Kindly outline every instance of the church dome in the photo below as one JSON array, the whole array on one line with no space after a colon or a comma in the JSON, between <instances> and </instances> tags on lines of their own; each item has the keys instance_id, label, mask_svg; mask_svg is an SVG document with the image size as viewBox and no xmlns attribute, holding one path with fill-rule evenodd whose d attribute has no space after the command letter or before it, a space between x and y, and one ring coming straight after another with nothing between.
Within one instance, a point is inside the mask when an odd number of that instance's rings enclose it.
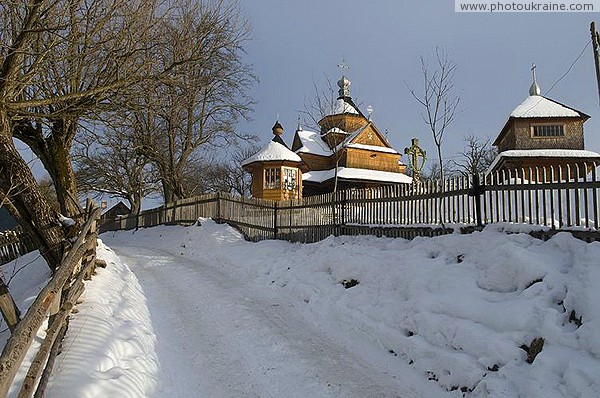
<instances>
[{"instance_id":1,"label":"church dome","mask_svg":"<svg viewBox=\"0 0 600 398\"><path fill-rule=\"evenodd\" d=\"M350 87L351 83L349 79L345 76L343 75L339 81L337 83L338 87L340 88L338 92L340 97L350 97Z\"/></svg>"}]
</instances>

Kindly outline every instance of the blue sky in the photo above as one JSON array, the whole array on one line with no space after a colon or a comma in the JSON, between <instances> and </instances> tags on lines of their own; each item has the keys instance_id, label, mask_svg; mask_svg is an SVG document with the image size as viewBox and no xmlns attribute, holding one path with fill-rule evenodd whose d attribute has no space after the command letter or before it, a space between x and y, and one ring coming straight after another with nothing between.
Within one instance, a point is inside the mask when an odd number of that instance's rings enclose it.
<instances>
[{"instance_id":1,"label":"blue sky","mask_svg":"<svg viewBox=\"0 0 600 398\"><path fill-rule=\"evenodd\" d=\"M291 143L297 120L307 98L314 94L313 83L324 84L326 76L337 82L342 73L337 66L344 58L351 68L345 73L352 82L351 93L362 105L363 113L369 104L374 108L373 119L382 132L387 129L390 143L401 152L413 136L420 138L421 144L433 159L435 147L426 126L421 119L421 109L411 95L408 87L421 88L420 56L434 60L436 46L443 48L458 66L454 86L461 99L461 105L454 124L449 128L443 148L446 158L456 156L463 146L463 137L468 134L495 139L511 111L526 98L531 81L531 64L535 61L542 94L593 116L585 125L586 149L600 151L600 113L591 44L567 75L547 94L548 89L565 73L590 39L589 24L599 13L454 13L454 1L411 1L377 0L368 1L314 0L295 1L271 0L242 0L239 5L253 26L253 39L246 44L247 59L261 81L250 91L256 102L252 121L240 123L239 129L246 133L259 134L262 145L271 138L271 128L277 116L286 130L285 140Z\"/></svg>"}]
</instances>

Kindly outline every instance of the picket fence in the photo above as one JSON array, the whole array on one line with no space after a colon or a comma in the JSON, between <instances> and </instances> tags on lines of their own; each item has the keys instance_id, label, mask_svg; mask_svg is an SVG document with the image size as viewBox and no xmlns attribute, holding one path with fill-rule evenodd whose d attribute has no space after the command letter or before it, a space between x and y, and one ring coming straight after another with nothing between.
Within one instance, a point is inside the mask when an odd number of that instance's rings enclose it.
<instances>
[{"instance_id":1,"label":"picket fence","mask_svg":"<svg viewBox=\"0 0 600 398\"><path fill-rule=\"evenodd\" d=\"M104 222L100 228L101 232L174 224L191 224L202 217L230 224L242 231L248 240L279 239L307 243L321 240L330 235L351 235L370 234L395 237L433 236L452 232L457 228L467 232L491 223L504 223L533 225L552 232L563 230L577 231L595 240L600 230L599 199L600 182L594 165L575 165L563 167L539 167L424 181L419 183L373 188L345 190L333 193L280 202L235 196L227 193L215 193L182 200L126 217Z\"/></svg>"},{"instance_id":2,"label":"picket fence","mask_svg":"<svg viewBox=\"0 0 600 398\"><path fill-rule=\"evenodd\" d=\"M25 254L37 249L34 243L26 233L18 226L16 229L7 231L0 232L0 265L7 263Z\"/></svg>"}]
</instances>

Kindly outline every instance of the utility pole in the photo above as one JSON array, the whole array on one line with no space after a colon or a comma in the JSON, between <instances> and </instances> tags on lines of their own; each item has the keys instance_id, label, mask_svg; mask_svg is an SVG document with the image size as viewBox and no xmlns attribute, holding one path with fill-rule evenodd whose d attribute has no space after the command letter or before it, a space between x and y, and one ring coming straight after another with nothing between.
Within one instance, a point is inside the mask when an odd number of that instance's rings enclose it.
<instances>
[{"instance_id":1,"label":"utility pole","mask_svg":"<svg viewBox=\"0 0 600 398\"><path fill-rule=\"evenodd\" d=\"M600 102L600 61L599 46L600 36L596 30L595 21L592 21L590 28L592 39L594 56L595 66L597 81L598 86L599 100Z\"/></svg>"}]
</instances>

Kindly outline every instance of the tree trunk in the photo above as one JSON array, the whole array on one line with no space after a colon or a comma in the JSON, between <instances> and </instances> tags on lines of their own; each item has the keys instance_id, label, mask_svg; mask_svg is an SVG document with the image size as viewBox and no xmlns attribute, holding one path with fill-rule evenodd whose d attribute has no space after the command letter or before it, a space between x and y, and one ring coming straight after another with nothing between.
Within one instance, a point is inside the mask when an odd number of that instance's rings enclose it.
<instances>
[{"instance_id":1,"label":"tree trunk","mask_svg":"<svg viewBox=\"0 0 600 398\"><path fill-rule=\"evenodd\" d=\"M68 217L74 217L80 214L82 210L77 199L77 189L75 175L71 161L70 150L73 138L75 135L77 123L69 120L58 120L53 122L52 129L52 134L44 141L43 145L33 145L32 150L40 159L51 178L54 184L61 213Z\"/></svg>"},{"instance_id":2,"label":"tree trunk","mask_svg":"<svg viewBox=\"0 0 600 398\"><path fill-rule=\"evenodd\" d=\"M72 167L70 156L69 149L64 147L62 143L51 140L48 143L48 155L40 158L44 164L46 169L49 173L54 183L60 208L62 214L68 217L75 217L81 213L81 208L77 201L77 190L74 171Z\"/></svg>"},{"instance_id":3,"label":"tree trunk","mask_svg":"<svg viewBox=\"0 0 600 398\"><path fill-rule=\"evenodd\" d=\"M131 197L130 201L131 211L131 215L135 215L135 230L137 231L139 228L139 215L141 211L141 208L142 194L138 193L134 193Z\"/></svg>"},{"instance_id":4,"label":"tree trunk","mask_svg":"<svg viewBox=\"0 0 600 398\"><path fill-rule=\"evenodd\" d=\"M164 178L162 180L161 178L161 183L163 191L163 196L165 204L172 203L174 198L174 194L173 191L170 186L168 181Z\"/></svg>"},{"instance_id":5,"label":"tree trunk","mask_svg":"<svg viewBox=\"0 0 600 398\"><path fill-rule=\"evenodd\" d=\"M12 128L7 113L0 110L0 188L7 193L12 183L16 185L9 198L12 205L7 207L10 212L17 212L18 219L23 221L22 226L39 248L49 267L53 271L58 267L62 258L63 250L62 244L65 234L61 226L57 221L57 215L39 189L36 181L30 169L15 147L12 137Z\"/></svg>"},{"instance_id":6,"label":"tree trunk","mask_svg":"<svg viewBox=\"0 0 600 398\"><path fill-rule=\"evenodd\" d=\"M130 204L131 213L132 215L136 214L135 215L139 214L139 213L141 209L141 196L138 194L133 194L129 200Z\"/></svg>"},{"instance_id":7,"label":"tree trunk","mask_svg":"<svg viewBox=\"0 0 600 398\"><path fill-rule=\"evenodd\" d=\"M182 183L180 179L173 175L166 178L161 179L161 183L163 190L163 195L165 204L170 203L185 198L185 191Z\"/></svg>"},{"instance_id":8,"label":"tree trunk","mask_svg":"<svg viewBox=\"0 0 600 398\"><path fill-rule=\"evenodd\" d=\"M78 202L75 174L71 162L70 150L76 133L77 125L76 120L52 119L51 133L47 136L43 135L42 131L26 122L14 127L13 133L15 137L26 143L40 160L49 174L54 185L61 214L71 218L80 214L82 210Z\"/></svg>"}]
</instances>

